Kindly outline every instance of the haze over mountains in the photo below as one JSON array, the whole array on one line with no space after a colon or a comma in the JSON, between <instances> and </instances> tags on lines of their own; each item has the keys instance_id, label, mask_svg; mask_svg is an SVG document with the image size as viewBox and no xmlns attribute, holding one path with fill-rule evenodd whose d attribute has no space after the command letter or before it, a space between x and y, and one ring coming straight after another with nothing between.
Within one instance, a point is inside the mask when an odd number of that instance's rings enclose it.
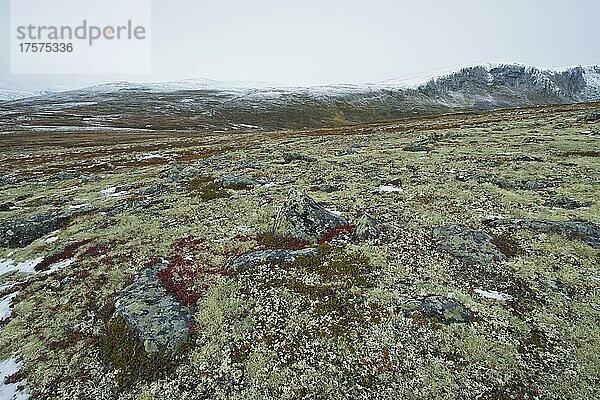
<instances>
[{"instance_id":1,"label":"haze over mountains","mask_svg":"<svg viewBox=\"0 0 600 400\"><path fill-rule=\"evenodd\" d=\"M33 97L26 93L0 89L0 129L5 132L15 131L87 130L140 130L222 131L256 129L318 128L353 123L366 123L412 116L537 105L595 101L600 100L600 66L573 67L560 70L546 70L519 65L498 65L469 67L423 82L390 81L383 83L364 85L344 85L286 88L254 84L228 84L205 80L155 84L115 83Z\"/></svg>"}]
</instances>

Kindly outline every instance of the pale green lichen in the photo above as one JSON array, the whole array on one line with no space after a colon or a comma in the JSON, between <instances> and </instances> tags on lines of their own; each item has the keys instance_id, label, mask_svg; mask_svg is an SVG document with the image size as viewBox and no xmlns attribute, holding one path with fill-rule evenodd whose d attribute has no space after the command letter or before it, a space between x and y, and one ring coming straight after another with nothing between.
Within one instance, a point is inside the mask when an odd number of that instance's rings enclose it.
<instances>
[{"instance_id":1,"label":"pale green lichen","mask_svg":"<svg viewBox=\"0 0 600 400\"><path fill-rule=\"evenodd\" d=\"M11 255L17 262L43 256L65 242L89 239L109 246L108 253L82 259L49 277L37 275L18 294L11 317L0 333L0 358L6 358L17 352L23 361L28 390L39 398L73 399L77 398L172 399L195 393L221 399L294 398L499 398L506 396L585 399L598 397L600 330L596 321L600 289L599 252L580 240L525 230L487 232L504 240L513 256L506 263L482 272L469 269L438 249L429 236L433 227L448 224L462 224L484 229L481 221L490 216L527 217L553 220L582 219L600 223L597 159L577 153L595 147L597 138L580 134L581 126L556 129L554 119L573 122L579 111L567 108L542 115L535 110L510 111L384 124L357 135L313 134L244 137L232 134L226 139L240 148L219 152L219 140L196 146L194 139L169 138L177 167L196 167L208 176L257 173L243 166L259 162L261 179L277 183L272 187L259 187L209 201L186 191L189 178L170 182L165 165L131 165L127 148L119 143L108 143L92 155L72 149L32 148L44 165L6 161L7 171L29 178L37 168L87 168L92 160L112 163L115 168L98 168L96 181L26 180L0 191L0 204L29 193L35 195L0 215L4 221L51 209L44 201L68 199L62 207L87 202L98 211L77 219L60 231L56 243L46 243L43 238ZM323 260L294 268L266 269L255 275L198 277L198 287L203 288L194 316L199 337L175 372L153 382L139 382L126 392L116 385L117 371L103 362L99 341L105 333L105 306L150 259L171 255L173 243L188 235L204 240L207 248L193 254L198 264L219 268L238 252L249 251L260 244L251 239L258 233L270 231L288 190L307 188L324 183L340 185L341 191L317 196L353 221L366 211L388 224L380 245L362 244L346 247L340 257L362 253L370 268L354 268L352 264L321 270ZM463 327L420 324L393 311L406 298L450 294L477 315L477 321ZM551 191L510 190L474 180L458 181L456 175L482 173L509 179L553 180L559 185ZM516 281L536 295L510 303L477 296L473 289L509 290ZM142 200L139 189L159 182L168 188L150 197L153 203L140 209L127 208L111 218L104 211L127 201ZM459 134L436 142L428 154L406 152L401 149L419 136L451 132ZM552 194L593 202L590 207L572 210L544 207L544 200ZM317 158L317 162L282 165L271 154L281 147ZM113 186L128 186L127 196L104 197L100 191ZM377 186L394 182L404 193L377 193ZM24 273L0 277L0 284L28 279ZM165 147L164 139L143 138L148 146ZM513 161L520 155L536 155L541 161ZM337 158L336 151L353 146L357 151ZM211 156L197 166L194 151ZM4 161L21 150L6 148ZM581 110L598 109L598 105L581 105ZM256 146L241 147L253 139ZM585 127L598 130L598 122ZM539 140L525 143L529 135Z\"/></svg>"}]
</instances>

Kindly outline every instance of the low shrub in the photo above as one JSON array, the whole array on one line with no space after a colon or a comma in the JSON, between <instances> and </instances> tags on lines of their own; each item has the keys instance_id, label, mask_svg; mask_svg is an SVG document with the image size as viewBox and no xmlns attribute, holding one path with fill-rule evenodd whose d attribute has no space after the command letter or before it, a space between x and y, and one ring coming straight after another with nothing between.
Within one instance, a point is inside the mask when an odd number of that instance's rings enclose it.
<instances>
[{"instance_id":1,"label":"low shrub","mask_svg":"<svg viewBox=\"0 0 600 400\"><path fill-rule=\"evenodd\" d=\"M230 192L222 188L215 183L215 178L211 176L207 176L203 177L197 178L188 181L187 186L187 190L188 194L199 197L203 200L208 201L215 199L222 198L226 198L231 196Z\"/></svg>"},{"instance_id":2,"label":"low shrub","mask_svg":"<svg viewBox=\"0 0 600 400\"><path fill-rule=\"evenodd\" d=\"M100 339L101 356L106 364L115 370L115 379L120 389L129 389L138 382L159 380L173 373L178 365L185 360L185 356L191 347L189 344L182 345L176 354L166 350L153 353L148 353L137 336L134 329L128 326L121 317L116 317L110 320L106 328L106 333ZM191 337L190 342L195 338Z\"/></svg>"}]
</instances>

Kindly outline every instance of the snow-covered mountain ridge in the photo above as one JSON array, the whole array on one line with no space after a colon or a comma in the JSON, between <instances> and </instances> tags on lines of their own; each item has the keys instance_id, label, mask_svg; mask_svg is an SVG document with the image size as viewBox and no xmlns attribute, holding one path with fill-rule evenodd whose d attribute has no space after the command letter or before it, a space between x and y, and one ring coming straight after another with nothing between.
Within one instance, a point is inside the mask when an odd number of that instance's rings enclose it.
<instances>
[{"instance_id":1,"label":"snow-covered mountain ridge","mask_svg":"<svg viewBox=\"0 0 600 400\"><path fill-rule=\"evenodd\" d=\"M0 124L11 129L27 130L27 127L64 127L92 129L108 128L129 129L202 131L240 129L244 126L254 126L260 129L290 129L334 126L351 123L365 123L423 115L539 105L600 101L600 66L573 67L557 70L542 69L516 64L500 64L468 67L434 77L419 83L415 80L398 80L362 85L341 85L302 87L281 87L258 83L227 83L208 80L191 80L153 84L117 82L0 103Z\"/></svg>"}]
</instances>

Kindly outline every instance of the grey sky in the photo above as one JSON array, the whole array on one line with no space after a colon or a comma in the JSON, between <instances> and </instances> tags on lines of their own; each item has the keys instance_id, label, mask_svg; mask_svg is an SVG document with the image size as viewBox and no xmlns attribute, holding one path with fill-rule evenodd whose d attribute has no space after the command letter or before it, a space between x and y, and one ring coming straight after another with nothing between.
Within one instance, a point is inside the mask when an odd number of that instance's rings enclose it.
<instances>
[{"instance_id":1,"label":"grey sky","mask_svg":"<svg viewBox=\"0 0 600 400\"><path fill-rule=\"evenodd\" d=\"M373 82L431 72L463 65L493 62L515 62L546 67L594 64L600 63L600 0L372 0L251 0L152 0L152 74L123 76L51 75L11 75L8 54L9 0L0 0L0 24L2 31L0 46L0 80L30 87L73 87L115 80L150 81L166 81L190 78L206 78L220 80L250 80L289 85L313 85L333 83L358 83Z\"/></svg>"}]
</instances>

